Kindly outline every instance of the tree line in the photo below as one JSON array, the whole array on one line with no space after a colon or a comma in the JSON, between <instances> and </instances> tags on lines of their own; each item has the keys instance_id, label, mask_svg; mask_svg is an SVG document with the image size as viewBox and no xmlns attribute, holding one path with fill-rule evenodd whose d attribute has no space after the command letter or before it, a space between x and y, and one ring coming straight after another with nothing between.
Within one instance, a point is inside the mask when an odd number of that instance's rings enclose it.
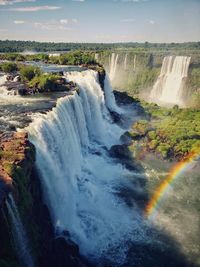
<instances>
[{"instance_id":1,"label":"tree line","mask_svg":"<svg viewBox=\"0 0 200 267\"><path fill-rule=\"evenodd\" d=\"M167 49L172 50L170 49L175 49L179 50L183 49L192 50L200 49L200 42L173 43L151 43L147 42L141 43L136 42L120 43L62 43L46 42L26 41L4 40L0 40L0 53L11 52L20 52L29 51L42 52L61 51L84 50L88 50L99 51L103 50L126 49L136 48L145 49L161 49L159 50Z\"/></svg>"}]
</instances>

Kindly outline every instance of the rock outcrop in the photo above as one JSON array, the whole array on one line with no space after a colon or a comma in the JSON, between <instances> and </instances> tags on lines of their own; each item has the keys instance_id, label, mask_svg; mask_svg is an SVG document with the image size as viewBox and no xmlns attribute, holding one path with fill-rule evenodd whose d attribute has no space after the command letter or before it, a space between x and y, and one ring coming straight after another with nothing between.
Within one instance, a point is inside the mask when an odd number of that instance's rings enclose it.
<instances>
[{"instance_id":1,"label":"rock outcrop","mask_svg":"<svg viewBox=\"0 0 200 267\"><path fill-rule=\"evenodd\" d=\"M21 218L25 227L31 248L31 252L35 262L35 267L62 267L66 266L73 267L85 267L85 260L79 255L79 247L70 238L69 234L64 233L62 237L56 237L48 208L43 200L39 175L35 167L35 148L32 143L28 140L28 134L25 132L5 132L0 134L0 239L1 243L0 248L0 266L20 266L12 246L11 228L5 203L8 193L12 192L19 210Z\"/></svg>"}]
</instances>

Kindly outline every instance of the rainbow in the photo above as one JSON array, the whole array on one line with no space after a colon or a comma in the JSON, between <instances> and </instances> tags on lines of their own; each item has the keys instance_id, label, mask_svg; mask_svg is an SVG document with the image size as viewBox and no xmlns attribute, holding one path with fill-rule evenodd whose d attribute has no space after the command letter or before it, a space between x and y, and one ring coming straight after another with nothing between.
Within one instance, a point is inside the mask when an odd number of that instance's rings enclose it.
<instances>
[{"instance_id":1,"label":"rainbow","mask_svg":"<svg viewBox=\"0 0 200 267\"><path fill-rule=\"evenodd\" d=\"M166 194L170 188L170 186L173 182L176 179L187 170L191 167L191 165L194 161L199 159L199 154L195 153L190 153L185 159L177 163L170 171L168 175L164 181L158 186L149 202L147 204L145 210L145 215L149 218L155 213L157 209L160 204L161 201Z\"/></svg>"}]
</instances>

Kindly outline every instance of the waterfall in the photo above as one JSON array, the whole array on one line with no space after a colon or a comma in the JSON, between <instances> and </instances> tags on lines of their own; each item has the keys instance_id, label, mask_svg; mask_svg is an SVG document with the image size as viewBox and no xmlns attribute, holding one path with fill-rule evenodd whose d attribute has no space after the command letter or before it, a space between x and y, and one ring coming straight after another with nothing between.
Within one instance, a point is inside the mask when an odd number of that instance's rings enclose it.
<instances>
[{"instance_id":1,"label":"waterfall","mask_svg":"<svg viewBox=\"0 0 200 267\"><path fill-rule=\"evenodd\" d=\"M2 75L4 76L0 76L0 97L5 96L9 95L8 94L8 92L5 86L4 85L7 80L7 75Z\"/></svg>"},{"instance_id":2,"label":"waterfall","mask_svg":"<svg viewBox=\"0 0 200 267\"><path fill-rule=\"evenodd\" d=\"M30 139L34 144L36 148L36 164L41 176L41 181L45 200L49 208L51 215L57 234L61 236L65 229L70 232L71 237L79 246L81 253L90 259L99 261L100 259L105 258L115 262L124 262L129 245L129 241L144 242L144 232L145 227L140 227L143 223L141 217L135 211L133 207L129 208L121 198L117 197L117 193L122 187L126 188L128 182L124 178L129 172L120 164L115 163L107 154L107 147L119 143L119 138L123 132L117 125L113 124L108 111L104 94L99 84L97 73L89 71L65 73L66 79L74 82L79 86L79 91L65 97L59 99L55 108L46 114L40 114L31 124L28 129Z\"/></svg>"},{"instance_id":3,"label":"waterfall","mask_svg":"<svg viewBox=\"0 0 200 267\"><path fill-rule=\"evenodd\" d=\"M17 254L20 262L21 262L24 267L32 267L34 266L29 247L28 241L24 227L21 221L19 213L16 205L14 199L10 193L9 195L6 204L8 211L9 216L12 224L12 233L14 245Z\"/></svg>"},{"instance_id":4,"label":"waterfall","mask_svg":"<svg viewBox=\"0 0 200 267\"><path fill-rule=\"evenodd\" d=\"M110 82L110 81L107 75L105 76L104 85L105 101L105 103L107 107L111 111L118 112L116 113L122 114L123 112L123 110L116 105L115 97L114 96Z\"/></svg>"},{"instance_id":5,"label":"waterfall","mask_svg":"<svg viewBox=\"0 0 200 267\"><path fill-rule=\"evenodd\" d=\"M136 61L137 57L138 56L134 55L134 61L133 68L135 71L136 67Z\"/></svg>"},{"instance_id":6,"label":"waterfall","mask_svg":"<svg viewBox=\"0 0 200 267\"><path fill-rule=\"evenodd\" d=\"M181 56L177 56L174 58L173 56L169 56L164 58L160 74L155 84L154 85L152 90L150 96L151 101L160 103L175 104L182 106L184 105L183 92L184 94L184 87L188 72L191 57Z\"/></svg>"},{"instance_id":7,"label":"waterfall","mask_svg":"<svg viewBox=\"0 0 200 267\"><path fill-rule=\"evenodd\" d=\"M99 54L97 53L95 53L95 59L98 63L99 58Z\"/></svg>"},{"instance_id":8,"label":"waterfall","mask_svg":"<svg viewBox=\"0 0 200 267\"><path fill-rule=\"evenodd\" d=\"M128 54L126 54L124 60L124 70L127 70L127 60Z\"/></svg>"},{"instance_id":9,"label":"waterfall","mask_svg":"<svg viewBox=\"0 0 200 267\"><path fill-rule=\"evenodd\" d=\"M111 82L113 80L114 80L117 68L119 55L114 53L112 53L110 63L110 72L109 74Z\"/></svg>"}]
</instances>

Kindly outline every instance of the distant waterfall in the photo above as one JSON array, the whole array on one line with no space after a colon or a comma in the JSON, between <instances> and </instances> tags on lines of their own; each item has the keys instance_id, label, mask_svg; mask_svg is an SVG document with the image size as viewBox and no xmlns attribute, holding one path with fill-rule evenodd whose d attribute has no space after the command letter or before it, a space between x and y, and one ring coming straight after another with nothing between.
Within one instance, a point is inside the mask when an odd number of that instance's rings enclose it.
<instances>
[{"instance_id":1,"label":"distant waterfall","mask_svg":"<svg viewBox=\"0 0 200 267\"><path fill-rule=\"evenodd\" d=\"M55 108L46 114L40 114L29 127L29 137L36 147L36 161L37 167L41 175L41 180L43 187L44 196L49 207L56 231L60 235L66 230L70 231L71 238L80 246L80 252L91 259L96 259L107 258L114 261L123 261L126 255L130 240L135 240L135 242L144 242L144 228L141 227L142 223L139 215L134 215L134 207L130 208L125 204L123 200L117 197L118 189L124 186L125 180L124 175L128 175L128 170L125 171L123 166L115 163L107 156L106 147L119 143L119 138L124 131L111 121L106 102L113 106L113 100L107 101L99 84L97 73L89 71L65 73L66 79L74 82L79 86L79 91L65 97L59 99ZM110 90L109 86L106 90Z\"/></svg>"},{"instance_id":2,"label":"distant waterfall","mask_svg":"<svg viewBox=\"0 0 200 267\"><path fill-rule=\"evenodd\" d=\"M34 266L32 258L30 252L30 250L27 237L24 228L23 224L22 224L18 210L14 200L11 194L9 194L6 204L12 225L12 232L15 249L19 259L21 263L24 267L32 267Z\"/></svg>"},{"instance_id":3,"label":"distant waterfall","mask_svg":"<svg viewBox=\"0 0 200 267\"><path fill-rule=\"evenodd\" d=\"M114 80L117 68L119 56L118 54L112 53L110 63L110 72L109 74L111 82L113 80Z\"/></svg>"},{"instance_id":4,"label":"distant waterfall","mask_svg":"<svg viewBox=\"0 0 200 267\"><path fill-rule=\"evenodd\" d=\"M127 62L128 54L126 54L124 60L124 70L128 69L127 68Z\"/></svg>"},{"instance_id":5,"label":"distant waterfall","mask_svg":"<svg viewBox=\"0 0 200 267\"><path fill-rule=\"evenodd\" d=\"M98 62L99 58L99 54L97 53L95 53L95 57L94 55L96 61Z\"/></svg>"},{"instance_id":6,"label":"distant waterfall","mask_svg":"<svg viewBox=\"0 0 200 267\"><path fill-rule=\"evenodd\" d=\"M8 92L5 86L4 85L7 80L7 75L2 75L4 76L0 76L0 97L7 96L8 94Z\"/></svg>"},{"instance_id":7,"label":"distant waterfall","mask_svg":"<svg viewBox=\"0 0 200 267\"><path fill-rule=\"evenodd\" d=\"M183 93L185 82L188 74L188 70L190 62L191 57L177 56L174 58L173 56L169 56L164 58L160 74L155 84L154 85L150 95L150 100L154 102L157 102L169 104L177 104L182 106L184 104Z\"/></svg>"},{"instance_id":8,"label":"distant waterfall","mask_svg":"<svg viewBox=\"0 0 200 267\"><path fill-rule=\"evenodd\" d=\"M134 71L136 68L136 61L137 57L138 56L134 55L134 60L133 67Z\"/></svg>"}]
</instances>

